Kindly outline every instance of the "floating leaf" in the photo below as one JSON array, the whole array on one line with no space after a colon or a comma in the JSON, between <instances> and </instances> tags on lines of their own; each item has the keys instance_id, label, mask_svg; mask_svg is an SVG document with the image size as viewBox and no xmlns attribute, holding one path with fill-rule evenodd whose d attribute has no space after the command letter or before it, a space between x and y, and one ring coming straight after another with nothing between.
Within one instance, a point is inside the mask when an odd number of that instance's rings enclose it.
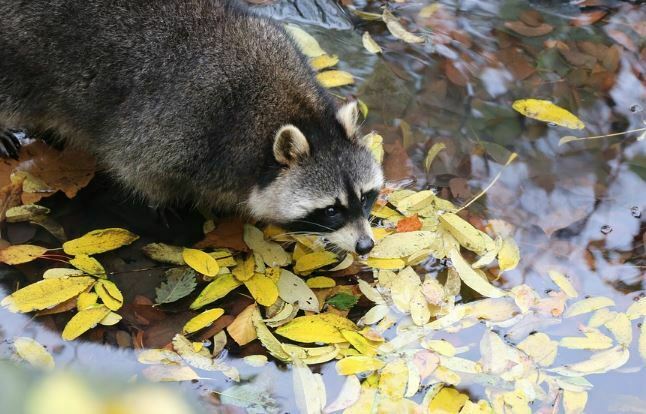
<instances>
[{"instance_id":1,"label":"floating leaf","mask_svg":"<svg viewBox=\"0 0 646 414\"><path fill-rule=\"evenodd\" d=\"M337 258L335 254L331 252L327 251L322 251L306 254L298 258L294 266L294 271L298 274L305 274L309 273L314 270L318 269L336 262Z\"/></svg>"},{"instance_id":2,"label":"floating leaf","mask_svg":"<svg viewBox=\"0 0 646 414\"><path fill-rule=\"evenodd\" d=\"M487 297L496 298L507 295L504 291L492 285L484 278L477 273L465 260L457 250L450 250L449 256L455 269L464 283L477 292Z\"/></svg>"},{"instance_id":3,"label":"floating leaf","mask_svg":"<svg viewBox=\"0 0 646 414\"><path fill-rule=\"evenodd\" d=\"M272 267L277 266L285 266L291 263L291 258L289 254L285 252L279 244L265 240L262 231L251 225L245 224L244 227L244 242L256 253L260 254L265 264Z\"/></svg>"},{"instance_id":4,"label":"floating leaf","mask_svg":"<svg viewBox=\"0 0 646 414\"><path fill-rule=\"evenodd\" d=\"M626 312L626 314L630 320L633 320L642 317L646 316L646 296L638 300L630 305Z\"/></svg>"},{"instance_id":5,"label":"floating leaf","mask_svg":"<svg viewBox=\"0 0 646 414\"><path fill-rule=\"evenodd\" d=\"M256 273L252 278L244 282L245 285L255 300L260 304L264 306L270 306L274 304L278 298L279 295L278 288L275 282L264 274Z\"/></svg>"},{"instance_id":6,"label":"floating leaf","mask_svg":"<svg viewBox=\"0 0 646 414\"><path fill-rule=\"evenodd\" d=\"M445 229L450 232L453 237L464 247L480 255L495 248L495 243L487 234L477 229L456 214L447 212L439 216L440 222Z\"/></svg>"},{"instance_id":7,"label":"floating leaf","mask_svg":"<svg viewBox=\"0 0 646 414\"><path fill-rule=\"evenodd\" d=\"M196 316L192 318L184 325L183 330L183 334L186 335L193 333L212 325L214 322L224 314L224 310L220 308L215 308L203 312Z\"/></svg>"},{"instance_id":8,"label":"floating leaf","mask_svg":"<svg viewBox=\"0 0 646 414\"><path fill-rule=\"evenodd\" d=\"M33 204L28 204L10 208L6 211L5 216L7 222L11 223L27 221L34 219L36 217L44 216L50 213L50 210L47 208L39 205Z\"/></svg>"},{"instance_id":9,"label":"floating leaf","mask_svg":"<svg viewBox=\"0 0 646 414\"><path fill-rule=\"evenodd\" d=\"M614 318L605 323L606 328L612 333L618 343L622 345L629 346L632 341L632 328L630 320L625 313L617 313Z\"/></svg>"},{"instance_id":10,"label":"floating leaf","mask_svg":"<svg viewBox=\"0 0 646 414\"><path fill-rule=\"evenodd\" d=\"M326 54L325 52L320 46L317 40L305 31L299 27L292 24L288 24L284 26L286 30L299 47L303 54L307 56L312 58Z\"/></svg>"},{"instance_id":11,"label":"floating leaf","mask_svg":"<svg viewBox=\"0 0 646 414\"><path fill-rule=\"evenodd\" d=\"M517 33L527 37L537 37L546 35L553 31L554 27L546 23L541 23L536 26L532 26L528 25L521 21L507 21L504 25L508 28Z\"/></svg>"},{"instance_id":12,"label":"floating leaf","mask_svg":"<svg viewBox=\"0 0 646 414\"><path fill-rule=\"evenodd\" d=\"M349 356L338 361L336 365L336 370L339 375L352 375L364 372L378 370L384 367L385 363L381 360L375 357L367 356Z\"/></svg>"},{"instance_id":13,"label":"floating leaf","mask_svg":"<svg viewBox=\"0 0 646 414\"><path fill-rule=\"evenodd\" d=\"M520 260L520 252L518 247L514 239L510 237L503 238L503 240L501 249L498 252L498 258L499 266L501 271L505 271L514 269L518 264Z\"/></svg>"},{"instance_id":14,"label":"floating leaf","mask_svg":"<svg viewBox=\"0 0 646 414\"><path fill-rule=\"evenodd\" d=\"M115 312L123 306L123 296L119 289L113 282L106 280L99 280L95 285L94 289L106 307Z\"/></svg>"},{"instance_id":15,"label":"floating leaf","mask_svg":"<svg viewBox=\"0 0 646 414\"><path fill-rule=\"evenodd\" d=\"M552 280L568 297L573 298L577 297L578 293L569 280L565 275L559 272L554 270L549 270L548 274Z\"/></svg>"},{"instance_id":16,"label":"floating leaf","mask_svg":"<svg viewBox=\"0 0 646 414\"><path fill-rule=\"evenodd\" d=\"M585 407L587 403L588 397L588 393L584 391L577 392L568 390L563 390L563 407L566 414L580 414L584 413Z\"/></svg>"},{"instance_id":17,"label":"floating leaf","mask_svg":"<svg viewBox=\"0 0 646 414\"><path fill-rule=\"evenodd\" d=\"M405 257L431 246L438 236L434 232L426 231L417 231L413 232L397 233L386 236L379 242L370 253L370 258L398 258Z\"/></svg>"},{"instance_id":18,"label":"floating leaf","mask_svg":"<svg viewBox=\"0 0 646 414\"><path fill-rule=\"evenodd\" d=\"M359 379L353 375L348 375L336 399L327 406L324 410L325 413L330 413L348 408L358 401L361 391L361 385Z\"/></svg>"},{"instance_id":19,"label":"floating leaf","mask_svg":"<svg viewBox=\"0 0 646 414\"><path fill-rule=\"evenodd\" d=\"M43 275L43 279L62 278L81 276L85 274L82 270L77 269L65 268L53 268L45 271Z\"/></svg>"},{"instance_id":20,"label":"floating leaf","mask_svg":"<svg viewBox=\"0 0 646 414\"><path fill-rule=\"evenodd\" d=\"M90 277L75 277L73 278L45 279L27 286L15 292L11 295L3 299L0 305L6 307L12 312L19 312L23 313L38 310L48 309L77 296L95 283L95 279Z\"/></svg>"},{"instance_id":21,"label":"floating leaf","mask_svg":"<svg viewBox=\"0 0 646 414\"><path fill-rule=\"evenodd\" d=\"M369 53L374 54L382 53L383 52L382 48L378 45L370 35L369 32L364 32L362 36L362 42L364 47Z\"/></svg>"},{"instance_id":22,"label":"floating leaf","mask_svg":"<svg viewBox=\"0 0 646 414\"><path fill-rule=\"evenodd\" d=\"M191 309L198 309L206 305L224 297L230 292L242 284L231 274L227 274L218 276L206 286L190 306Z\"/></svg>"},{"instance_id":23,"label":"floating leaf","mask_svg":"<svg viewBox=\"0 0 646 414\"><path fill-rule=\"evenodd\" d=\"M363 355L371 356L375 356L377 353L377 343L369 340L359 333L354 331L344 330L341 333L348 342Z\"/></svg>"},{"instance_id":24,"label":"floating leaf","mask_svg":"<svg viewBox=\"0 0 646 414\"><path fill-rule=\"evenodd\" d=\"M39 246L31 245L12 245L0 251L0 262L10 265L16 265L30 262L38 258L47 252L48 249Z\"/></svg>"},{"instance_id":25,"label":"floating leaf","mask_svg":"<svg viewBox=\"0 0 646 414\"><path fill-rule=\"evenodd\" d=\"M280 327L276 330L277 334L297 342L311 343L315 342L328 343L341 343L346 341L341 332L343 330L350 330L355 331L358 329L354 323L346 318L334 314L327 313L315 315L297 317L287 324Z\"/></svg>"},{"instance_id":26,"label":"floating leaf","mask_svg":"<svg viewBox=\"0 0 646 414\"><path fill-rule=\"evenodd\" d=\"M307 279L306 283L309 288L315 289L320 289L331 288L337 285L334 279L329 277L323 276L318 276Z\"/></svg>"},{"instance_id":27,"label":"floating leaf","mask_svg":"<svg viewBox=\"0 0 646 414\"><path fill-rule=\"evenodd\" d=\"M408 31L403 27L399 21L391 12L385 9L382 16L383 20L386 24L388 29L393 36L404 41L408 43L422 43L426 40L422 37L414 34Z\"/></svg>"},{"instance_id":28,"label":"floating leaf","mask_svg":"<svg viewBox=\"0 0 646 414\"><path fill-rule=\"evenodd\" d=\"M255 303L248 306L240 313L236 317L232 323L228 325L226 329L230 336L235 340L238 345L243 346L249 343L257 338L256 330L253 324L253 318L254 314L257 310L257 306Z\"/></svg>"},{"instance_id":29,"label":"floating leaf","mask_svg":"<svg viewBox=\"0 0 646 414\"><path fill-rule=\"evenodd\" d=\"M197 285L195 272L191 269L181 268L175 268L165 271L166 280L162 282L160 286L155 290L156 294L156 303L159 304L171 303L185 297L194 291Z\"/></svg>"},{"instance_id":30,"label":"floating leaf","mask_svg":"<svg viewBox=\"0 0 646 414\"><path fill-rule=\"evenodd\" d=\"M92 307L97 304L98 298L98 294L94 293L86 292L82 292L77 298L77 303L76 305L78 310L83 310Z\"/></svg>"},{"instance_id":31,"label":"floating leaf","mask_svg":"<svg viewBox=\"0 0 646 414\"><path fill-rule=\"evenodd\" d=\"M353 75L345 71L337 70L328 70L317 74L316 77L319 82L323 87L328 88L340 87L341 86L350 85L354 83Z\"/></svg>"},{"instance_id":32,"label":"floating leaf","mask_svg":"<svg viewBox=\"0 0 646 414\"><path fill-rule=\"evenodd\" d=\"M545 334L541 332L530 335L517 346L520 350L524 352L532 358L536 364L546 367L552 365L556 358L558 349L558 343L552 340Z\"/></svg>"},{"instance_id":33,"label":"floating leaf","mask_svg":"<svg viewBox=\"0 0 646 414\"><path fill-rule=\"evenodd\" d=\"M444 387L439 391L431 401L427 409L429 413L456 414L460 411L462 407L469 399L467 395L461 393L453 388Z\"/></svg>"},{"instance_id":34,"label":"floating leaf","mask_svg":"<svg viewBox=\"0 0 646 414\"><path fill-rule=\"evenodd\" d=\"M378 387L381 394L393 400L399 400L403 398L406 388L408 377L408 368L404 359L395 359L384 366L381 371L379 378L379 383Z\"/></svg>"},{"instance_id":35,"label":"floating leaf","mask_svg":"<svg viewBox=\"0 0 646 414\"><path fill-rule=\"evenodd\" d=\"M297 303L300 308L307 311L318 312L319 310L319 300L311 289L302 279L290 272L282 268L280 272L280 277L277 284L280 298L289 304Z\"/></svg>"},{"instance_id":36,"label":"floating leaf","mask_svg":"<svg viewBox=\"0 0 646 414\"><path fill-rule=\"evenodd\" d=\"M587 313L603 308L615 305L614 301L607 297L602 297L592 297L584 299L571 305L565 312L563 316L566 318L572 317Z\"/></svg>"},{"instance_id":37,"label":"floating leaf","mask_svg":"<svg viewBox=\"0 0 646 414\"><path fill-rule=\"evenodd\" d=\"M326 404L326 393L325 386L323 382L321 374L313 374L307 366L300 359L295 359L292 368L292 373L293 387L295 399L295 404L301 414L321 414Z\"/></svg>"},{"instance_id":38,"label":"floating leaf","mask_svg":"<svg viewBox=\"0 0 646 414\"><path fill-rule=\"evenodd\" d=\"M348 310L355 306L359 298L356 296L341 292L330 297L326 301L327 304L332 306L338 309L343 311Z\"/></svg>"},{"instance_id":39,"label":"floating leaf","mask_svg":"<svg viewBox=\"0 0 646 414\"><path fill-rule=\"evenodd\" d=\"M264 367L268 362L268 358L264 355L250 355L243 358L243 361L250 366L260 368L260 367Z\"/></svg>"},{"instance_id":40,"label":"floating leaf","mask_svg":"<svg viewBox=\"0 0 646 414\"><path fill-rule=\"evenodd\" d=\"M436 143L432 145L432 146L429 150L425 158L424 163L425 169L428 173L430 171L432 163L437 156L442 150L446 149L446 145L443 143Z\"/></svg>"},{"instance_id":41,"label":"floating leaf","mask_svg":"<svg viewBox=\"0 0 646 414\"><path fill-rule=\"evenodd\" d=\"M330 55L324 54L311 59L310 64L314 70L318 71L324 69L335 66L339 61L338 56L334 55Z\"/></svg>"},{"instance_id":42,"label":"floating leaf","mask_svg":"<svg viewBox=\"0 0 646 414\"><path fill-rule=\"evenodd\" d=\"M182 256L187 265L199 273L211 277L218 275L219 270L219 266L216 259L201 250L184 248L182 252Z\"/></svg>"},{"instance_id":43,"label":"floating leaf","mask_svg":"<svg viewBox=\"0 0 646 414\"><path fill-rule=\"evenodd\" d=\"M137 355L137 359L140 363L145 364L168 364L166 365L182 363L181 357L176 352L166 349L148 349L141 352Z\"/></svg>"},{"instance_id":44,"label":"floating leaf","mask_svg":"<svg viewBox=\"0 0 646 414\"><path fill-rule=\"evenodd\" d=\"M111 312L99 322L102 325L107 326L111 326L115 325L121 321L122 317L118 314L114 312Z\"/></svg>"},{"instance_id":45,"label":"floating leaf","mask_svg":"<svg viewBox=\"0 0 646 414\"><path fill-rule=\"evenodd\" d=\"M367 261L367 265L375 269L395 270L404 268L406 265L406 261L398 258L384 259L380 258L376 258L370 257ZM409 234L407 233L399 233L402 234Z\"/></svg>"},{"instance_id":46,"label":"floating leaf","mask_svg":"<svg viewBox=\"0 0 646 414\"><path fill-rule=\"evenodd\" d=\"M283 348L280 342L271 332L262 321L262 317L257 307L253 310L252 318L252 322L256 330L258 338L265 349L274 357L284 362L291 362L291 357Z\"/></svg>"},{"instance_id":47,"label":"floating leaf","mask_svg":"<svg viewBox=\"0 0 646 414\"><path fill-rule=\"evenodd\" d=\"M586 127L581 120L571 113L547 100L529 99L516 100L512 105L512 108L527 117L573 129L582 129Z\"/></svg>"},{"instance_id":48,"label":"floating leaf","mask_svg":"<svg viewBox=\"0 0 646 414\"><path fill-rule=\"evenodd\" d=\"M65 253L73 256L84 255L91 255L105 252L116 249L125 245L129 245L140 237L124 229L118 228L108 228L92 231L79 238L65 242L62 247Z\"/></svg>"},{"instance_id":49,"label":"floating leaf","mask_svg":"<svg viewBox=\"0 0 646 414\"><path fill-rule=\"evenodd\" d=\"M110 309L103 305L99 305L97 306L83 310L74 315L66 325L61 335L64 340L69 341L75 339L98 324L102 320L110 313Z\"/></svg>"},{"instance_id":50,"label":"floating leaf","mask_svg":"<svg viewBox=\"0 0 646 414\"><path fill-rule=\"evenodd\" d=\"M250 279L254 276L255 266L255 260L253 255L251 255L243 261L239 261L236 265L231 272L238 280L242 282L246 281Z\"/></svg>"},{"instance_id":51,"label":"floating leaf","mask_svg":"<svg viewBox=\"0 0 646 414\"><path fill-rule=\"evenodd\" d=\"M53 369L55 365L54 359L50 353L45 348L45 347L33 339L26 337L16 337L14 340L14 345L17 355L33 366L39 368L49 370Z\"/></svg>"},{"instance_id":52,"label":"floating leaf","mask_svg":"<svg viewBox=\"0 0 646 414\"><path fill-rule=\"evenodd\" d=\"M94 276L100 278L106 278L106 271L102 265L94 258L87 255L79 255L69 260L69 263L86 274Z\"/></svg>"},{"instance_id":53,"label":"floating leaf","mask_svg":"<svg viewBox=\"0 0 646 414\"><path fill-rule=\"evenodd\" d=\"M597 374L604 373L618 368L622 366L628 361L629 355L629 350L620 345L613 348L603 351L595 353L587 360L555 368L550 370L558 374L570 377L573 376L578 376L596 373Z\"/></svg>"},{"instance_id":54,"label":"floating leaf","mask_svg":"<svg viewBox=\"0 0 646 414\"><path fill-rule=\"evenodd\" d=\"M646 362L646 318L645 316L641 323L640 334L638 346L639 352L642 359Z\"/></svg>"},{"instance_id":55,"label":"floating leaf","mask_svg":"<svg viewBox=\"0 0 646 414\"><path fill-rule=\"evenodd\" d=\"M145 255L153 260L164 263L179 265L186 265L182 255L183 249L182 247L169 245L162 243L152 243L143 247L142 249Z\"/></svg>"}]
</instances>

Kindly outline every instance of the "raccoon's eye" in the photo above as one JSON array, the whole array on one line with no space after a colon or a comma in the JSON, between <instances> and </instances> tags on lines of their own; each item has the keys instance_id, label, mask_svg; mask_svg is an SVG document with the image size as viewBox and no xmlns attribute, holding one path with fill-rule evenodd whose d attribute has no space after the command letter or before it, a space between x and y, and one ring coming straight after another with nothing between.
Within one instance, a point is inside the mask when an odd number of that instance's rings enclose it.
<instances>
[{"instance_id":1,"label":"raccoon's eye","mask_svg":"<svg viewBox=\"0 0 646 414\"><path fill-rule=\"evenodd\" d=\"M325 212L326 216L331 217L332 217L338 214L338 212L337 208L333 207L327 207L325 210Z\"/></svg>"},{"instance_id":2,"label":"raccoon's eye","mask_svg":"<svg viewBox=\"0 0 646 414\"><path fill-rule=\"evenodd\" d=\"M361 197L361 202L364 206L366 204L367 200L367 198L365 194L364 193Z\"/></svg>"}]
</instances>

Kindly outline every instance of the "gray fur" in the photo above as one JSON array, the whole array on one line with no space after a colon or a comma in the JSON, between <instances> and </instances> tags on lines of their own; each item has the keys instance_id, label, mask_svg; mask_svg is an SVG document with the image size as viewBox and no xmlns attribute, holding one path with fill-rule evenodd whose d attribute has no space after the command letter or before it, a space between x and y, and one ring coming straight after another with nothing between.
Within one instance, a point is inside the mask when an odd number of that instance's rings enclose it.
<instances>
[{"instance_id":1,"label":"gray fur","mask_svg":"<svg viewBox=\"0 0 646 414\"><path fill-rule=\"evenodd\" d=\"M233 211L269 221L284 222L298 217L297 208L310 209L322 199L337 196L343 176L348 174L357 186L381 185L381 169L355 137L348 137L338 118L334 100L317 82L307 61L281 27L253 14L230 0L0 0L0 128L19 127L33 131L54 130L71 144L89 149L126 188L158 205L187 202L210 208ZM290 123L302 131L309 144L309 156L287 167L276 162L272 148L277 130ZM271 192L273 197L250 197Z\"/></svg>"}]
</instances>

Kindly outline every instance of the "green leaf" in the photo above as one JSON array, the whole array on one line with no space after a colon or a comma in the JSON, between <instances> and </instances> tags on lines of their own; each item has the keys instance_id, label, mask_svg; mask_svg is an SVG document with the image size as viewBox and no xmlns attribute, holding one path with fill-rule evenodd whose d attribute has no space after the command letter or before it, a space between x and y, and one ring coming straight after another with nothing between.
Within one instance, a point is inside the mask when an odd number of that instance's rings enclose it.
<instances>
[{"instance_id":1,"label":"green leaf","mask_svg":"<svg viewBox=\"0 0 646 414\"><path fill-rule=\"evenodd\" d=\"M355 306L359 298L355 296L345 293L339 293L332 296L326 300L326 303L340 310L348 310Z\"/></svg>"},{"instance_id":2,"label":"green leaf","mask_svg":"<svg viewBox=\"0 0 646 414\"><path fill-rule=\"evenodd\" d=\"M196 273L192 269L184 268L173 268L166 271L166 279L156 290L156 303L161 304L174 302L188 295L193 292L197 285L196 280Z\"/></svg>"}]
</instances>

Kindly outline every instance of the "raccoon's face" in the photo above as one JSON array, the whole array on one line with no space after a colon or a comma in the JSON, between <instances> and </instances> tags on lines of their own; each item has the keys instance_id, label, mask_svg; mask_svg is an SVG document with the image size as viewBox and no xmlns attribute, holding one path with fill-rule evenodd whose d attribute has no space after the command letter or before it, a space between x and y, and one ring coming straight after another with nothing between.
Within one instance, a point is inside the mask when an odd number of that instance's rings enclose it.
<instances>
[{"instance_id":1,"label":"raccoon's face","mask_svg":"<svg viewBox=\"0 0 646 414\"><path fill-rule=\"evenodd\" d=\"M284 167L273 181L262 188L258 186L253 189L248 202L252 214L257 218L280 224L291 231L319 234L340 248L363 255L368 253L374 245L372 234L368 219L372 207L383 184L383 172L369 149L356 136L356 124L358 116L356 101L345 105L338 110L331 134L342 134L342 138L326 136L308 138L294 125L285 125L277 132L273 147L274 157Z\"/></svg>"}]
</instances>

